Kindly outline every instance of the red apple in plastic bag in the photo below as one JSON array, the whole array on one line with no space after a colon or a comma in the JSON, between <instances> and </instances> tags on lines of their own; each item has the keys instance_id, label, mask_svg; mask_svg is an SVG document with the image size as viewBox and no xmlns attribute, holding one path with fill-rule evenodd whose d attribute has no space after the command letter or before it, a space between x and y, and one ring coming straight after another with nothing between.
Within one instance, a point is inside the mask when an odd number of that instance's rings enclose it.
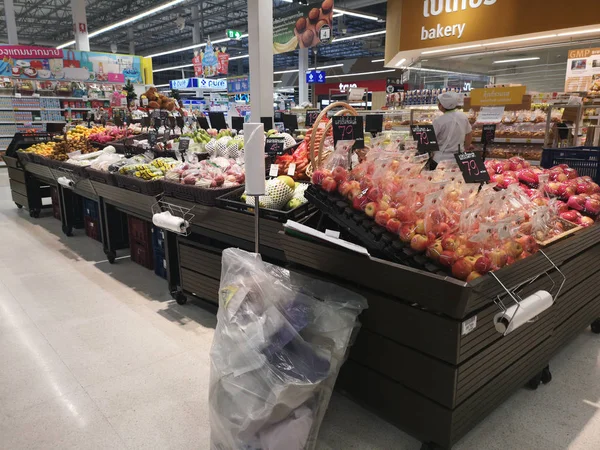
<instances>
[{"instance_id":1,"label":"red apple in plastic bag","mask_svg":"<svg viewBox=\"0 0 600 450\"><path fill-rule=\"evenodd\" d=\"M411 248L416 251L420 252L424 252L427 248L429 244L429 240L426 235L419 234L415 234L411 240L410 243Z\"/></svg>"},{"instance_id":2,"label":"red apple in plastic bag","mask_svg":"<svg viewBox=\"0 0 600 450\"><path fill-rule=\"evenodd\" d=\"M580 213L578 211L570 210L559 214L561 215L559 216L563 219L573 223L578 223L580 218L582 217Z\"/></svg>"},{"instance_id":3,"label":"red apple in plastic bag","mask_svg":"<svg viewBox=\"0 0 600 450\"><path fill-rule=\"evenodd\" d=\"M402 226L401 222L397 219L396 218L392 218L387 222L386 227L387 231L393 234L398 235L401 227Z\"/></svg>"},{"instance_id":4,"label":"red apple in plastic bag","mask_svg":"<svg viewBox=\"0 0 600 450\"><path fill-rule=\"evenodd\" d=\"M348 178L348 171L344 168L340 166L336 166L332 173L333 177L336 182L340 183L347 180Z\"/></svg>"},{"instance_id":5,"label":"red apple in plastic bag","mask_svg":"<svg viewBox=\"0 0 600 450\"><path fill-rule=\"evenodd\" d=\"M492 263L491 259L485 256L480 256L476 261L474 265L474 270L481 274L485 274L492 270Z\"/></svg>"},{"instance_id":6,"label":"red apple in plastic bag","mask_svg":"<svg viewBox=\"0 0 600 450\"><path fill-rule=\"evenodd\" d=\"M461 280L467 280L467 279L473 270L473 264L465 258L459 258L452 266L452 272L453 276Z\"/></svg>"},{"instance_id":7,"label":"red apple in plastic bag","mask_svg":"<svg viewBox=\"0 0 600 450\"><path fill-rule=\"evenodd\" d=\"M457 259L455 252L447 250L443 250L438 260L443 266L447 267L451 267Z\"/></svg>"},{"instance_id":8,"label":"red apple in plastic bag","mask_svg":"<svg viewBox=\"0 0 600 450\"><path fill-rule=\"evenodd\" d=\"M411 241L415 234L414 229L415 228L414 224L403 224L399 232L399 237L401 241L407 243L411 242Z\"/></svg>"},{"instance_id":9,"label":"red apple in plastic bag","mask_svg":"<svg viewBox=\"0 0 600 450\"><path fill-rule=\"evenodd\" d=\"M324 178L321 184L322 189L326 191L327 192L335 192L337 189L337 184L333 177L329 176L325 178Z\"/></svg>"},{"instance_id":10,"label":"red apple in plastic bag","mask_svg":"<svg viewBox=\"0 0 600 450\"><path fill-rule=\"evenodd\" d=\"M585 207L586 197L582 195L573 195L568 199L567 204L570 208L576 210L576 211L580 211L584 210Z\"/></svg>"},{"instance_id":11,"label":"red apple in plastic bag","mask_svg":"<svg viewBox=\"0 0 600 450\"><path fill-rule=\"evenodd\" d=\"M594 219L584 216L579 219L579 225L586 227L593 225L595 223Z\"/></svg>"},{"instance_id":12,"label":"red apple in plastic bag","mask_svg":"<svg viewBox=\"0 0 600 450\"><path fill-rule=\"evenodd\" d=\"M596 216L600 214L600 200L598 200L591 198L587 198L585 202L584 208L586 212L587 213L593 216Z\"/></svg>"},{"instance_id":13,"label":"red apple in plastic bag","mask_svg":"<svg viewBox=\"0 0 600 450\"><path fill-rule=\"evenodd\" d=\"M517 174L518 180L530 187L537 187L539 184L539 178L537 174L533 170L529 169L522 169Z\"/></svg>"},{"instance_id":14,"label":"red apple in plastic bag","mask_svg":"<svg viewBox=\"0 0 600 450\"><path fill-rule=\"evenodd\" d=\"M440 241L436 240L434 243L429 245L426 252L426 256L435 261L438 261L440 257L444 250L443 249Z\"/></svg>"},{"instance_id":15,"label":"red apple in plastic bag","mask_svg":"<svg viewBox=\"0 0 600 450\"><path fill-rule=\"evenodd\" d=\"M385 228L387 224L390 219L390 215L386 212L388 211L378 210L375 216L375 222L379 225Z\"/></svg>"}]
</instances>

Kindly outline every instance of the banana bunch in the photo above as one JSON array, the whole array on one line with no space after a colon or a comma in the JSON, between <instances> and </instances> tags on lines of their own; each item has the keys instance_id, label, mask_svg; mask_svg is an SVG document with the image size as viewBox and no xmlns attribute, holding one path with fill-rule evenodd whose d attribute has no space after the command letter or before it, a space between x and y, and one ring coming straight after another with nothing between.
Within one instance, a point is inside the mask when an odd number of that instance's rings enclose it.
<instances>
[{"instance_id":1,"label":"banana bunch","mask_svg":"<svg viewBox=\"0 0 600 450\"><path fill-rule=\"evenodd\" d=\"M162 178L164 175L163 171L155 167L150 164L142 164L140 165L135 165L135 170L131 169L132 166L123 166L126 167L131 167L125 173L132 175L138 178L141 178L145 180L152 180ZM122 174L123 167L120 171Z\"/></svg>"},{"instance_id":2,"label":"banana bunch","mask_svg":"<svg viewBox=\"0 0 600 450\"><path fill-rule=\"evenodd\" d=\"M160 170L164 173L165 173L177 164L177 160L170 158L161 157L154 159L150 164L154 167Z\"/></svg>"},{"instance_id":3,"label":"banana bunch","mask_svg":"<svg viewBox=\"0 0 600 450\"><path fill-rule=\"evenodd\" d=\"M277 53L282 53L294 51L298 46L298 40L297 36L293 36L288 42L284 44L276 42L273 43L274 53L279 54Z\"/></svg>"},{"instance_id":4,"label":"banana bunch","mask_svg":"<svg viewBox=\"0 0 600 450\"><path fill-rule=\"evenodd\" d=\"M48 142L35 144L25 150L25 152L37 154L46 157L53 155L56 143L52 141Z\"/></svg>"}]
</instances>

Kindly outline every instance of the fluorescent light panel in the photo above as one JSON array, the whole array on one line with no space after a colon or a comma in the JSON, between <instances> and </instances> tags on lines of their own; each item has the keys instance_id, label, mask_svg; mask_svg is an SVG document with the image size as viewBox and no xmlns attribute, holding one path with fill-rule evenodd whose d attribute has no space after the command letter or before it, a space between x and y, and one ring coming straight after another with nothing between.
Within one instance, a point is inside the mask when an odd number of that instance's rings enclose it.
<instances>
[{"instance_id":1,"label":"fluorescent light panel","mask_svg":"<svg viewBox=\"0 0 600 450\"><path fill-rule=\"evenodd\" d=\"M243 55L231 57L229 58L230 62L231 60L235 60L240 59L247 58L250 56L247 54L245 55Z\"/></svg>"},{"instance_id":2,"label":"fluorescent light panel","mask_svg":"<svg viewBox=\"0 0 600 450\"><path fill-rule=\"evenodd\" d=\"M186 0L172 0L172 1L148 10L134 16L112 24L98 30L92 32L88 34L88 38L92 38L99 35L139 20L169 8L177 4L184 2ZM70 41L55 48L59 49L75 44L75 41Z\"/></svg>"},{"instance_id":3,"label":"fluorescent light panel","mask_svg":"<svg viewBox=\"0 0 600 450\"><path fill-rule=\"evenodd\" d=\"M318 69L312 68L307 69L309 70L322 70L332 68L341 67L344 65L342 64L336 64L332 65L330 65L319 67ZM273 71L274 75L282 74L299 72L299 69L290 69L288 70L278 71L274 72Z\"/></svg>"},{"instance_id":4,"label":"fluorescent light panel","mask_svg":"<svg viewBox=\"0 0 600 450\"><path fill-rule=\"evenodd\" d=\"M383 62L386 60L384 59L377 59L370 61L373 63Z\"/></svg>"},{"instance_id":5,"label":"fluorescent light panel","mask_svg":"<svg viewBox=\"0 0 600 450\"><path fill-rule=\"evenodd\" d=\"M193 67L193 64L188 64L184 65L170 67L157 69L153 70L153 73L179 69L190 67Z\"/></svg>"},{"instance_id":6,"label":"fluorescent light panel","mask_svg":"<svg viewBox=\"0 0 600 450\"><path fill-rule=\"evenodd\" d=\"M376 16L364 13L346 10L338 8L334 8L334 13L339 14L343 14L351 16L365 19L369 20L378 21L380 20L380 18Z\"/></svg>"},{"instance_id":7,"label":"fluorescent light panel","mask_svg":"<svg viewBox=\"0 0 600 450\"><path fill-rule=\"evenodd\" d=\"M420 54L433 54L447 52L461 50L469 49L474 48L479 48L483 46L480 44L473 44L475 45L471 45L458 47L448 49L444 49L428 51L423 52Z\"/></svg>"},{"instance_id":8,"label":"fluorescent light panel","mask_svg":"<svg viewBox=\"0 0 600 450\"><path fill-rule=\"evenodd\" d=\"M205 47L207 44L206 42L199 44L194 44L189 46L177 48L178 49L169 50L161 52L154 54L148 55L145 57L151 58L185 51L197 48ZM215 44L227 42L231 39L227 38L222 38L224 39L212 40L211 41L212 44ZM242 34L240 39L248 37L248 34Z\"/></svg>"},{"instance_id":9,"label":"fluorescent light panel","mask_svg":"<svg viewBox=\"0 0 600 450\"><path fill-rule=\"evenodd\" d=\"M357 73L338 75L332 75L331 77L339 78L340 77L356 76L360 76L374 74L391 72L395 72L397 70L395 69L388 69L390 70L386 70L367 72Z\"/></svg>"},{"instance_id":10,"label":"fluorescent light panel","mask_svg":"<svg viewBox=\"0 0 600 450\"><path fill-rule=\"evenodd\" d=\"M509 63L518 62L531 61L538 60L542 59L539 57L528 57L524 58L520 58L514 59L502 60L494 61L493 64Z\"/></svg>"},{"instance_id":11,"label":"fluorescent light panel","mask_svg":"<svg viewBox=\"0 0 600 450\"><path fill-rule=\"evenodd\" d=\"M351 40L359 39L372 36L381 35L386 33L386 30L382 30L374 32L373 32L356 35L333 39L332 42L339 42Z\"/></svg>"},{"instance_id":12,"label":"fluorescent light panel","mask_svg":"<svg viewBox=\"0 0 600 450\"><path fill-rule=\"evenodd\" d=\"M159 85L154 85L155 88L170 87L170 84L161 84Z\"/></svg>"}]
</instances>

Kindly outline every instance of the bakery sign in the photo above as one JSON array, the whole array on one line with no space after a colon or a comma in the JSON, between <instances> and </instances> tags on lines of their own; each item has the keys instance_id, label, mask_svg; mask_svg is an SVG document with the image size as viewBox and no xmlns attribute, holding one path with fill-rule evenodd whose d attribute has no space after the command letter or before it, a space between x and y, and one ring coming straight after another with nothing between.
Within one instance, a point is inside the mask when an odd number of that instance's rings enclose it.
<instances>
[{"instance_id":1,"label":"bakery sign","mask_svg":"<svg viewBox=\"0 0 600 450\"><path fill-rule=\"evenodd\" d=\"M582 11L597 11L599 0L578 0L576 8L565 8L564 0L388 0L386 27L386 61L400 52L456 45L464 46L470 43L525 35L599 24L597 14L582 14Z\"/></svg>"}]
</instances>

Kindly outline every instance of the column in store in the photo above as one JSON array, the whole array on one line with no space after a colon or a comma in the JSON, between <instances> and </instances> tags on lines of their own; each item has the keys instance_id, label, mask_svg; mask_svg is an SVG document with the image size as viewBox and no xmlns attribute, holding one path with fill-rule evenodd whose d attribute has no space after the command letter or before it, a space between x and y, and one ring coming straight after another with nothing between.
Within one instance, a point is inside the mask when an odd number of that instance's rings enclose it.
<instances>
[{"instance_id":1,"label":"column in store","mask_svg":"<svg viewBox=\"0 0 600 450\"><path fill-rule=\"evenodd\" d=\"M309 96L309 86L306 81L306 77L305 75L309 68L308 65L308 48L299 48L299 73L298 77L299 89L299 104L306 102L308 102Z\"/></svg>"},{"instance_id":2,"label":"column in store","mask_svg":"<svg viewBox=\"0 0 600 450\"><path fill-rule=\"evenodd\" d=\"M88 36L87 23L85 0L71 0L71 5L75 36L75 40L76 50L81 51L90 51L89 40Z\"/></svg>"},{"instance_id":3,"label":"column in store","mask_svg":"<svg viewBox=\"0 0 600 450\"><path fill-rule=\"evenodd\" d=\"M13 45L17 45L18 43L17 29L16 24L14 8L13 0L4 0L4 5L6 25L8 38L8 44Z\"/></svg>"}]
</instances>

